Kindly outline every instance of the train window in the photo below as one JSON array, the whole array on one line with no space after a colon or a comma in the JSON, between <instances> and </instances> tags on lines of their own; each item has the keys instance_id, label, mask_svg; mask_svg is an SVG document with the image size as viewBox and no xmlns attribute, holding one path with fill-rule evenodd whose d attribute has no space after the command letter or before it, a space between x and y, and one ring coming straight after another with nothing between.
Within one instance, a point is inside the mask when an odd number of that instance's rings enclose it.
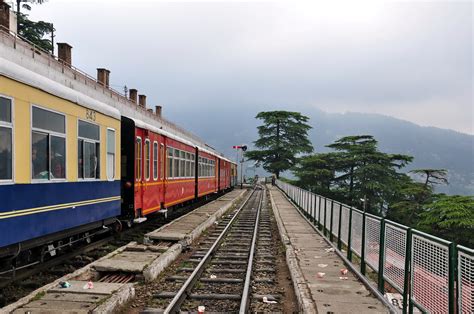
<instances>
[{"instance_id":1,"label":"train window","mask_svg":"<svg viewBox=\"0 0 474 314\"><path fill-rule=\"evenodd\" d=\"M185 158L186 154L184 151L180 151L180 174L179 172L180 177L185 177L186 175L186 162Z\"/></svg>"},{"instance_id":2,"label":"train window","mask_svg":"<svg viewBox=\"0 0 474 314\"><path fill-rule=\"evenodd\" d=\"M144 164L145 170L145 179L148 181L150 178L150 165L151 167L150 160L150 143L149 139L146 139L145 142L145 152L144 150L145 157L144 155L145 161L145 166Z\"/></svg>"},{"instance_id":3,"label":"train window","mask_svg":"<svg viewBox=\"0 0 474 314\"><path fill-rule=\"evenodd\" d=\"M12 132L13 134L12 117L12 102L10 98L0 97L0 181L9 181L13 179L13 164L12 159L13 143L13 139Z\"/></svg>"},{"instance_id":4,"label":"train window","mask_svg":"<svg viewBox=\"0 0 474 314\"><path fill-rule=\"evenodd\" d=\"M194 177L195 177L195 154L191 154L191 176Z\"/></svg>"},{"instance_id":5,"label":"train window","mask_svg":"<svg viewBox=\"0 0 474 314\"><path fill-rule=\"evenodd\" d=\"M142 160L142 139L139 137L137 137L136 140L136 180L139 181L141 180L142 174L142 164L141 166Z\"/></svg>"},{"instance_id":6,"label":"train window","mask_svg":"<svg viewBox=\"0 0 474 314\"><path fill-rule=\"evenodd\" d=\"M100 126L80 120L78 120L78 178L83 179L100 179ZM107 141L107 164L109 157L109 144ZM107 168L107 176L109 176L108 172Z\"/></svg>"},{"instance_id":7,"label":"train window","mask_svg":"<svg viewBox=\"0 0 474 314\"><path fill-rule=\"evenodd\" d=\"M198 177L199 177L203 176L202 165L202 159L200 156L198 159Z\"/></svg>"},{"instance_id":8,"label":"train window","mask_svg":"<svg viewBox=\"0 0 474 314\"><path fill-rule=\"evenodd\" d=\"M158 179L158 143L155 141L153 144L153 179L156 180Z\"/></svg>"},{"instance_id":9,"label":"train window","mask_svg":"<svg viewBox=\"0 0 474 314\"><path fill-rule=\"evenodd\" d=\"M115 176L115 130L111 129L107 129L107 179L109 180L113 180Z\"/></svg>"},{"instance_id":10,"label":"train window","mask_svg":"<svg viewBox=\"0 0 474 314\"><path fill-rule=\"evenodd\" d=\"M160 144L160 177L162 181L163 179L165 166L164 157L164 145L162 144Z\"/></svg>"},{"instance_id":11,"label":"train window","mask_svg":"<svg viewBox=\"0 0 474 314\"><path fill-rule=\"evenodd\" d=\"M167 168L167 178L171 178L173 175L173 148L169 147L168 146L167 151L168 151L167 162L168 167Z\"/></svg>"},{"instance_id":12,"label":"train window","mask_svg":"<svg viewBox=\"0 0 474 314\"><path fill-rule=\"evenodd\" d=\"M186 152L186 172L185 176L188 177L192 176L191 175L191 158L190 153Z\"/></svg>"},{"instance_id":13,"label":"train window","mask_svg":"<svg viewBox=\"0 0 474 314\"><path fill-rule=\"evenodd\" d=\"M66 150L65 127L65 116L61 114L32 106L32 147L31 151L32 161L32 179L37 180L45 180L66 179Z\"/></svg>"},{"instance_id":14,"label":"train window","mask_svg":"<svg viewBox=\"0 0 474 314\"><path fill-rule=\"evenodd\" d=\"M12 108L11 103L12 105L11 99L3 97L0 97L0 121L3 122L11 123L12 121Z\"/></svg>"},{"instance_id":15,"label":"train window","mask_svg":"<svg viewBox=\"0 0 474 314\"><path fill-rule=\"evenodd\" d=\"M65 116L62 114L50 111L36 107L32 107L32 120L33 128L50 131L59 133L64 134L65 132Z\"/></svg>"},{"instance_id":16,"label":"train window","mask_svg":"<svg viewBox=\"0 0 474 314\"><path fill-rule=\"evenodd\" d=\"M179 178L180 170L180 163L179 161L180 151L176 149L174 149L174 167L173 172L174 170L173 177L177 178L178 176Z\"/></svg>"}]
</instances>

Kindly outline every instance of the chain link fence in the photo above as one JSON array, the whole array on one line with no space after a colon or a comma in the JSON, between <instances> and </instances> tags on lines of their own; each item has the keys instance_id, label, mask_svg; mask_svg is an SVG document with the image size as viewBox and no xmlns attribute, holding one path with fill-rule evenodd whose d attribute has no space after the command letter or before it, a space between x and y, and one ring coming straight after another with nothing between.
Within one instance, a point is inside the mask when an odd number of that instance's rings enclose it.
<instances>
[{"instance_id":1,"label":"chain link fence","mask_svg":"<svg viewBox=\"0 0 474 314\"><path fill-rule=\"evenodd\" d=\"M377 289L382 293L397 292L402 295L402 304L394 304L404 313L412 313L416 310L429 313L474 313L474 250L461 246L456 246L451 242L374 215L369 214L352 207L310 192L277 179L276 184L299 208L308 219L326 236L327 240L336 243L339 251L346 252L348 260L356 267L360 267L360 272L365 276L376 280Z\"/></svg>"}]
</instances>

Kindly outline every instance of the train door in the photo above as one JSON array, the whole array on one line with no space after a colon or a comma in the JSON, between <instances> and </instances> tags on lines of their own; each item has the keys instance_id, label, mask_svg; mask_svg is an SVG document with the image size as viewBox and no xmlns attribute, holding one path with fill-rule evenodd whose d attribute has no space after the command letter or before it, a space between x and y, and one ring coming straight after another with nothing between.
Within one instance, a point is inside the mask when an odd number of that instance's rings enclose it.
<instances>
[{"instance_id":1,"label":"train door","mask_svg":"<svg viewBox=\"0 0 474 314\"><path fill-rule=\"evenodd\" d=\"M135 212L138 217L142 216L143 202L143 154L143 131L138 128L136 132L135 147Z\"/></svg>"}]
</instances>

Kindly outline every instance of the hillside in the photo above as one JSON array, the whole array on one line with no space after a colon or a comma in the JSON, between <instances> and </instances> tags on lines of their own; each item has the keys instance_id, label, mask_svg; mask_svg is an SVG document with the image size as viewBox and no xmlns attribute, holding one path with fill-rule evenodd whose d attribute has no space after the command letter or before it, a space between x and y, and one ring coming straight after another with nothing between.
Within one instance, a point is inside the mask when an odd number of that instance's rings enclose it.
<instances>
[{"instance_id":1,"label":"hillside","mask_svg":"<svg viewBox=\"0 0 474 314\"><path fill-rule=\"evenodd\" d=\"M441 168L448 169L450 185L439 189L439 191L451 194L465 194L474 195L474 136L445 129L430 127L423 127L410 122L383 115L359 113L327 113L315 108L310 112L294 108L293 111L300 111L310 117L310 123L313 127L309 135L317 152L327 151L326 145L343 136L359 134L369 134L374 136L379 142L380 149L385 152L406 154L414 156L414 162L410 164L407 170L419 168ZM170 112L172 120L186 126L191 130L206 139L208 143L234 159L236 153L231 149L232 145L243 143L251 144L257 137L256 127L260 122L253 118L260 110L256 107L254 112L232 108L218 110L210 117L198 110L194 112L186 112L186 117L176 112ZM247 174L252 175L253 171Z\"/></svg>"}]
</instances>

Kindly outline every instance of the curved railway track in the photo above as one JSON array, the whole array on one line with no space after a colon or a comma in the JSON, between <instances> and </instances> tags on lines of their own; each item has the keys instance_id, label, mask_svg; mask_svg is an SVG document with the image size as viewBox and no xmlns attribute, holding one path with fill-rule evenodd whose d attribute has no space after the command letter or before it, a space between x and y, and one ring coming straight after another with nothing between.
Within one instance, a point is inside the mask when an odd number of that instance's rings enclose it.
<instances>
[{"instance_id":1,"label":"curved railway track","mask_svg":"<svg viewBox=\"0 0 474 314\"><path fill-rule=\"evenodd\" d=\"M171 299L165 309L145 309L144 313L176 313L180 311L195 311L198 304L205 307L205 312L234 312L247 313L251 307L252 300L263 297L256 294L254 284L259 283L267 284L272 282L271 278L257 278L256 271L263 273L274 272L275 268L268 265L273 263L266 260L262 269L262 254L259 250L259 241L263 246L270 236L270 220L268 210L262 215L265 197L265 191L257 186L241 206L221 220L217 226L200 245L199 249L192 254L175 275L166 278L168 291L161 291L152 297L159 299ZM264 251L264 259L269 257L269 251ZM259 265L259 269L255 270L255 265ZM191 273L188 277L181 275Z\"/></svg>"}]
</instances>

